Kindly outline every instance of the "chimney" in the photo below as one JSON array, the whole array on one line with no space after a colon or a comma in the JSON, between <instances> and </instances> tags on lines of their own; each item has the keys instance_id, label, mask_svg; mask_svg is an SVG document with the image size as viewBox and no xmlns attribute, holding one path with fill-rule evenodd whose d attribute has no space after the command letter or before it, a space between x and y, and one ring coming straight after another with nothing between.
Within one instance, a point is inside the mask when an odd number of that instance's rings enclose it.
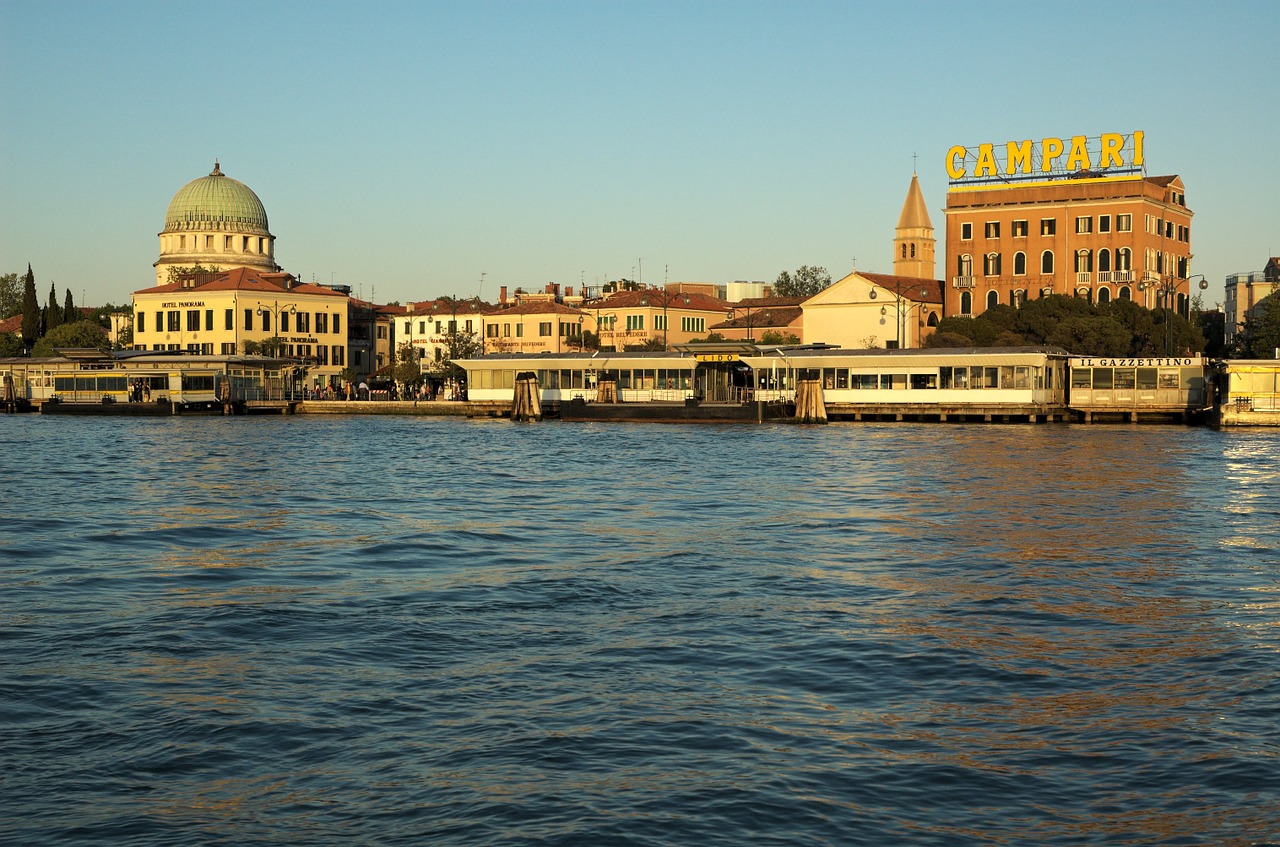
<instances>
[{"instance_id":1,"label":"chimney","mask_svg":"<svg viewBox=\"0 0 1280 847\"><path fill-rule=\"evenodd\" d=\"M565 296L570 298L573 297L573 287L569 286L565 288Z\"/></svg>"},{"instance_id":2,"label":"chimney","mask_svg":"<svg viewBox=\"0 0 1280 847\"><path fill-rule=\"evenodd\" d=\"M500 287L499 300L499 304L505 306L507 302L507 287L508 286L504 285Z\"/></svg>"}]
</instances>

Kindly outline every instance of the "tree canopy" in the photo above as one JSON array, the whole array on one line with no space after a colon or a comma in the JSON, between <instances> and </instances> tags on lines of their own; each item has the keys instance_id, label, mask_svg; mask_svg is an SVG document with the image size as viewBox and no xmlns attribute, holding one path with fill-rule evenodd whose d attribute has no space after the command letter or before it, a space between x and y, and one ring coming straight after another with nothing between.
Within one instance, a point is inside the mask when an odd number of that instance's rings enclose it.
<instances>
[{"instance_id":1,"label":"tree canopy","mask_svg":"<svg viewBox=\"0 0 1280 847\"><path fill-rule=\"evenodd\" d=\"M832 284L832 278L825 268L818 266L809 266L805 265L796 270L794 274L784 270L779 275L773 286L773 294L782 297L812 297Z\"/></svg>"},{"instance_id":2,"label":"tree canopy","mask_svg":"<svg viewBox=\"0 0 1280 847\"><path fill-rule=\"evenodd\" d=\"M973 318L949 317L940 321L936 331L924 341L926 347L1057 346L1079 355L1102 356L1147 356L1178 355L1191 351L1204 352L1206 342L1199 326L1168 310L1149 310L1128 300L1117 300L1102 304L1093 304L1084 299L1062 295L1051 295L1043 298L1028 300L1017 308L1001 304Z\"/></svg>"},{"instance_id":3,"label":"tree canopy","mask_svg":"<svg viewBox=\"0 0 1280 847\"><path fill-rule=\"evenodd\" d=\"M392 370L391 375L395 381L407 386L421 382L423 377L419 364L417 350L409 343L400 344L396 354L396 363Z\"/></svg>"},{"instance_id":4,"label":"tree canopy","mask_svg":"<svg viewBox=\"0 0 1280 847\"><path fill-rule=\"evenodd\" d=\"M21 336L25 347L29 349L36 343L41 334L42 323L41 318L41 309L37 298L34 275L30 265L24 279L23 287Z\"/></svg>"},{"instance_id":5,"label":"tree canopy","mask_svg":"<svg viewBox=\"0 0 1280 847\"><path fill-rule=\"evenodd\" d=\"M1243 358L1274 358L1280 347L1280 291L1269 295L1258 302L1246 318L1244 327L1237 337L1235 344L1239 356Z\"/></svg>"},{"instance_id":6,"label":"tree canopy","mask_svg":"<svg viewBox=\"0 0 1280 847\"><path fill-rule=\"evenodd\" d=\"M17 272L0 275L0 319L9 318L22 312L22 286L18 276Z\"/></svg>"},{"instance_id":7,"label":"tree canopy","mask_svg":"<svg viewBox=\"0 0 1280 847\"><path fill-rule=\"evenodd\" d=\"M107 349L109 345L106 331L94 321L84 320L58 326L49 332L37 342L32 350L32 357L45 357L55 355L54 350L58 348L90 348Z\"/></svg>"}]
</instances>

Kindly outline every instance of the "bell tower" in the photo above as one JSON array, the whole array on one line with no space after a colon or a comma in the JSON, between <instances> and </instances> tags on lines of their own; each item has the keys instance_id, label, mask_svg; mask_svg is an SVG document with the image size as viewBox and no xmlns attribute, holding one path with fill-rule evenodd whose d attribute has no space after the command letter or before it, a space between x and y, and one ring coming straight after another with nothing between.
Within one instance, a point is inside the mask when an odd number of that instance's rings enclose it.
<instances>
[{"instance_id":1,"label":"bell tower","mask_svg":"<svg viewBox=\"0 0 1280 847\"><path fill-rule=\"evenodd\" d=\"M897 226L894 242L894 275L914 278L935 279L935 244L934 231L918 181L918 177L914 172Z\"/></svg>"}]
</instances>

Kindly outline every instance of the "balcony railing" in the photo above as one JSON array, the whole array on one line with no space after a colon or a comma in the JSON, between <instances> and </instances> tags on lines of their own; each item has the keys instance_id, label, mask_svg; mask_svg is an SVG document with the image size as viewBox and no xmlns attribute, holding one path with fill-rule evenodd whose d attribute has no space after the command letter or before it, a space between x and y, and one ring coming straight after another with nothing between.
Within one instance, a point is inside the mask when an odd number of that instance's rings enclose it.
<instances>
[{"instance_id":1,"label":"balcony railing","mask_svg":"<svg viewBox=\"0 0 1280 847\"><path fill-rule=\"evenodd\" d=\"M953 287L957 289L969 289L975 287L974 277L970 275L968 276L957 276L953 278Z\"/></svg>"}]
</instances>

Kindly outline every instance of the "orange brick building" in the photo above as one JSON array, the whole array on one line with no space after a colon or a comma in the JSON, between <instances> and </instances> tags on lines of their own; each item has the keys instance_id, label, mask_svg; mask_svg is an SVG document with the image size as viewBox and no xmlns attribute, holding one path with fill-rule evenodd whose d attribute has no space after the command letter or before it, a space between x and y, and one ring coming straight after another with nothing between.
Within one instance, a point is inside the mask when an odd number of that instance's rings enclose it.
<instances>
[{"instance_id":1,"label":"orange brick building","mask_svg":"<svg viewBox=\"0 0 1280 847\"><path fill-rule=\"evenodd\" d=\"M1171 305L1186 316L1190 304L1191 212L1186 206L1185 189L1179 176L1148 177L1141 173L1112 175L1094 168L1035 175L1021 182L1001 177L975 180L957 166L962 178L953 176L946 203L946 315L977 315L997 304L1017 305L1024 300L1053 294L1074 295L1098 302L1127 298L1149 308Z\"/></svg>"}]
</instances>

